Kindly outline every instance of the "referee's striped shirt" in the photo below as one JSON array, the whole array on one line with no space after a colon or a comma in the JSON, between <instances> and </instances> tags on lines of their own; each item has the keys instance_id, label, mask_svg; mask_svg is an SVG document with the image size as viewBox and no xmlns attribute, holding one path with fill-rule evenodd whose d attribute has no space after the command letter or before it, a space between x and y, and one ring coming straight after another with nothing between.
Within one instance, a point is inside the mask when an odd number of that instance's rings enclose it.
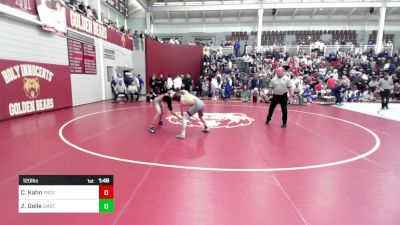
<instances>
[{"instance_id":1,"label":"referee's striped shirt","mask_svg":"<svg viewBox=\"0 0 400 225\"><path fill-rule=\"evenodd\" d=\"M386 79L388 80L382 78L380 79L378 84L382 91L383 90L391 90L393 86L393 83L392 79L388 78L390 79Z\"/></svg>"},{"instance_id":2,"label":"referee's striped shirt","mask_svg":"<svg viewBox=\"0 0 400 225\"><path fill-rule=\"evenodd\" d=\"M290 78L287 76L285 75L280 78L277 76L274 77L271 81L271 86L274 95L282 95L288 92L291 87L292 87Z\"/></svg>"}]
</instances>

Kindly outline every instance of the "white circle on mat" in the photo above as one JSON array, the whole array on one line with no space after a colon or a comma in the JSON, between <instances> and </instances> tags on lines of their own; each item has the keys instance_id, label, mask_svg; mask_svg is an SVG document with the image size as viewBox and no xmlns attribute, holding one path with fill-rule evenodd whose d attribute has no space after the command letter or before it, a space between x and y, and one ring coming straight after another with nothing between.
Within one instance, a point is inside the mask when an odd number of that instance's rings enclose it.
<instances>
[{"instance_id":1,"label":"white circle on mat","mask_svg":"<svg viewBox=\"0 0 400 225\"><path fill-rule=\"evenodd\" d=\"M122 110L144 108L152 106L141 106L137 107L131 107L119 109L115 109L96 112L87 114L73 119L63 124L59 130L59 136L63 142L77 150L96 156L117 161L136 164L169 168L182 169L192 170L209 171L236 172L264 172L287 171L303 170L310 169L314 169L334 166L349 163L361 159L370 155L377 151L379 147L381 142L377 134L365 127L356 123L342 119L320 114L302 111L294 110L288 110L288 111L307 114L331 119L343 122L360 128L370 134L374 138L375 142L374 146L369 150L362 154L357 155L351 158L346 159L338 161L327 163L304 166L290 167L264 168L216 168L210 167L188 166L169 164L158 163L134 160L111 156L99 153L83 148L72 143L64 137L63 132L64 128L70 124L83 118L84 118L103 113L107 113ZM258 108L265 109L265 107L252 106L232 105L225 105L223 106L237 107Z\"/></svg>"}]
</instances>

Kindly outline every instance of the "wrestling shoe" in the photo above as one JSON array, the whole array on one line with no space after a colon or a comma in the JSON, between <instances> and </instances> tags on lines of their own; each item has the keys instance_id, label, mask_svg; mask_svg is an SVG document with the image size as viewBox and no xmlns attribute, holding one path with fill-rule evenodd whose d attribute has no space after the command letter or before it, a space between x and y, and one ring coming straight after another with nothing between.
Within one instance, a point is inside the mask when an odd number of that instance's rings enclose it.
<instances>
[{"instance_id":1,"label":"wrestling shoe","mask_svg":"<svg viewBox=\"0 0 400 225\"><path fill-rule=\"evenodd\" d=\"M164 125L164 123L161 119L158 124L160 125Z\"/></svg>"},{"instance_id":2,"label":"wrestling shoe","mask_svg":"<svg viewBox=\"0 0 400 225\"><path fill-rule=\"evenodd\" d=\"M155 128L154 127L150 127L149 130L150 133L155 133Z\"/></svg>"},{"instance_id":3,"label":"wrestling shoe","mask_svg":"<svg viewBox=\"0 0 400 225\"><path fill-rule=\"evenodd\" d=\"M210 132L208 127L205 127L202 131L202 132L207 133L209 133Z\"/></svg>"},{"instance_id":4,"label":"wrestling shoe","mask_svg":"<svg viewBox=\"0 0 400 225\"><path fill-rule=\"evenodd\" d=\"M183 139L185 139L185 134L180 134L176 135L176 138Z\"/></svg>"}]
</instances>

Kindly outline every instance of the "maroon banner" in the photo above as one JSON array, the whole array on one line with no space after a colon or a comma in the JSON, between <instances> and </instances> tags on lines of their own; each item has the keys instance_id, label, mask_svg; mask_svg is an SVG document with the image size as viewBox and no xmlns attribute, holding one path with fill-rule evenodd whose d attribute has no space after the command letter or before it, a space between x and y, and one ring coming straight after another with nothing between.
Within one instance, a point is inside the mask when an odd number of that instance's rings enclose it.
<instances>
[{"instance_id":1,"label":"maroon banner","mask_svg":"<svg viewBox=\"0 0 400 225\"><path fill-rule=\"evenodd\" d=\"M66 13L67 17L67 25L72 28L95 37L101 38L109 42L128 49L133 51L133 40L125 35L94 20L87 17L83 14L74 11L67 7Z\"/></svg>"},{"instance_id":2,"label":"maroon banner","mask_svg":"<svg viewBox=\"0 0 400 225\"><path fill-rule=\"evenodd\" d=\"M156 74L157 78L161 73L165 77L168 75L173 75L174 77L178 74L190 74L193 80L193 81L197 81L200 75L203 58L203 47L195 45L176 45L172 44L162 43L148 39L146 39L146 53L146 79L148 80L152 74ZM147 82L148 86L149 89L149 82Z\"/></svg>"},{"instance_id":3,"label":"maroon banner","mask_svg":"<svg viewBox=\"0 0 400 225\"><path fill-rule=\"evenodd\" d=\"M133 50L133 40L125 35L122 34L110 28L108 28L107 33L107 41L109 42L128 49L130 50Z\"/></svg>"},{"instance_id":4,"label":"maroon banner","mask_svg":"<svg viewBox=\"0 0 400 225\"><path fill-rule=\"evenodd\" d=\"M0 0L0 3L3 4L8 5L11 7L19 9L31 14L37 15L37 13L36 0Z\"/></svg>"},{"instance_id":5,"label":"maroon banner","mask_svg":"<svg viewBox=\"0 0 400 225\"><path fill-rule=\"evenodd\" d=\"M104 25L98 22L97 21L87 17L85 15L78 12L71 10L68 6L66 10L67 22L67 26L87 34L107 40L107 27Z\"/></svg>"},{"instance_id":6,"label":"maroon banner","mask_svg":"<svg viewBox=\"0 0 400 225\"><path fill-rule=\"evenodd\" d=\"M17 61L5 60L0 60L0 72L1 76L0 81L0 120L51 110L68 107L72 106L71 83L69 66Z\"/></svg>"},{"instance_id":7,"label":"maroon banner","mask_svg":"<svg viewBox=\"0 0 400 225\"><path fill-rule=\"evenodd\" d=\"M71 73L76 74L97 74L96 65L96 56L95 45L87 43L74 39L68 38L67 41L69 56L69 64Z\"/></svg>"}]
</instances>

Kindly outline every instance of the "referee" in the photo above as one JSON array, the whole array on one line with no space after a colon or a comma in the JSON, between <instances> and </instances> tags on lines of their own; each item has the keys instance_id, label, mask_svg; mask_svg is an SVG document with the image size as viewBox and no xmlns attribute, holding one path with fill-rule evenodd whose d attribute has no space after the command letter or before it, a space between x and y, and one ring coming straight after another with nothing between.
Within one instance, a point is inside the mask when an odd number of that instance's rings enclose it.
<instances>
[{"instance_id":1,"label":"referee","mask_svg":"<svg viewBox=\"0 0 400 225\"><path fill-rule=\"evenodd\" d=\"M286 128L287 124L287 113L288 93L289 95L289 99L292 95L292 87L290 78L286 76L284 76L284 70L282 67L278 67L275 72L276 76L271 80L271 87L273 95L269 109L267 119L265 123L268 125L270 123L274 110L278 103L279 104L280 104L282 112L282 123L283 121L281 128Z\"/></svg>"},{"instance_id":2,"label":"referee","mask_svg":"<svg viewBox=\"0 0 400 225\"><path fill-rule=\"evenodd\" d=\"M379 81L378 85L380 89L381 103L381 109L388 109L388 106L390 94L393 89L393 82L391 78L389 78L389 75L385 75L383 79L382 77Z\"/></svg>"}]
</instances>

